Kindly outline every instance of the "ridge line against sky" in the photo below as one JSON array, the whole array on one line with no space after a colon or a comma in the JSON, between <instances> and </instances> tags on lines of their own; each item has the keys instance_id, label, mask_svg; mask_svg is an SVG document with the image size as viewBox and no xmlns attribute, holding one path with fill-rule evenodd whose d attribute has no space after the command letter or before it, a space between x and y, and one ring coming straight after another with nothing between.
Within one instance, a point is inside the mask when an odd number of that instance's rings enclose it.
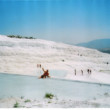
<instances>
[{"instance_id":1,"label":"ridge line against sky","mask_svg":"<svg viewBox=\"0 0 110 110\"><path fill-rule=\"evenodd\" d=\"M87 42L95 39L110 38L110 0L39 0L0 0L0 34L7 35L13 34L15 35L32 36L41 39L51 40L56 41L77 44L75 43Z\"/></svg>"}]
</instances>

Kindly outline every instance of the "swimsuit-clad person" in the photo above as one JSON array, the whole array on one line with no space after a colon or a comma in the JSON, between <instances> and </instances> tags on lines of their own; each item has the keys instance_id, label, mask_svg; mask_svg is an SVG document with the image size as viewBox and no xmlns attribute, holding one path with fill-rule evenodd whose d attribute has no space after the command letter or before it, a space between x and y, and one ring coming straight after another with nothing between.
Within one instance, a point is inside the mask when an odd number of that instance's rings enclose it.
<instances>
[{"instance_id":1,"label":"swimsuit-clad person","mask_svg":"<svg viewBox=\"0 0 110 110\"><path fill-rule=\"evenodd\" d=\"M43 78L50 77L49 74L48 70L45 71L43 67L42 69L44 73L43 72L43 76L42 74L40 78Z\"/></svg>"}]
</instances>

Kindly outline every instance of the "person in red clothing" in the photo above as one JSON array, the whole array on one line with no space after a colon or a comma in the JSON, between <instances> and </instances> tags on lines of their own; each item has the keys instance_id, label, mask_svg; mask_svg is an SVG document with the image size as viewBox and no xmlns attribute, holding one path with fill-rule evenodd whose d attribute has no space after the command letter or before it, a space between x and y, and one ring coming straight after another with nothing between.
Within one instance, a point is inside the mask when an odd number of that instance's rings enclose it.
<instances>
[{"instance_id":1,"label":"person in red clothing","mask_svg":"<svg viewBox=\"0 0 110 110\"><path fill-rule=\"evenodd\" d=\"M42 78L50 77L49 74L48 70L45 71L43 67L42 69L44 73L42 73L44 74L39 77Z\"/></svg>"}]
</instances>

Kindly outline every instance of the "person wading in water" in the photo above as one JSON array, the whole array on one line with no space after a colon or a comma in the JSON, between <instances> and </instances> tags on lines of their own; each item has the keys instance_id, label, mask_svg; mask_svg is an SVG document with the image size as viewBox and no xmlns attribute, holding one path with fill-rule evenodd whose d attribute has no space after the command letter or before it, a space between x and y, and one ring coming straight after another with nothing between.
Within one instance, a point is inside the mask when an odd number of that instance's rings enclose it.
<instances>
[{"instance_id":1,"label":"person wading in water","mask_svg":"<svg viewBox=\"0 0 110 110\"><path fill-rule=\"evenodd\" d=\"M43 72L43 76L42 74L39 78L43 78L50 77L49 75L49 71L47 70L45 71L43 67L42 69L44 73Z\"/></svg>"}]
</instances>

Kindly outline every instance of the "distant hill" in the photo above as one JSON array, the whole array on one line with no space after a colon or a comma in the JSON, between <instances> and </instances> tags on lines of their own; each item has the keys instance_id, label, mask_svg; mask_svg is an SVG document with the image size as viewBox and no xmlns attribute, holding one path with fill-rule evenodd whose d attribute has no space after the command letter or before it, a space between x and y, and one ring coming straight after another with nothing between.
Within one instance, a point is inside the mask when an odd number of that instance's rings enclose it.
<instances>
[{"instance_id":1,"label":"distant hill","mask_svg":"<svg viewBox=\"0 0 110 110\"><path fill-rule=\"evenodd\" d=\"M90 48L95 49L96 49L102 52L106 53L110 53L110 39L96 39L98 40L94 40L86 43L80 43L76 45L79 46Z\"/></svg>"},{"instance_id":2,"label":"distant hill","mask_svg":"<svg viewBox=\"0 0 110 110\"><path fill-rule=\"evenodd\" d=\"M81 43L77 44L77 46L81 46L89 48L97 49L110 48L110 39L96 39L98 40L94 40L86 43Z\"/></svg>"},{"instance_id":3,"label":"distant hill","mask_svg":"<svg viewBox=\"0 0 110 110\"><path fill-rule=\"evenodd\" d=\"M105 53L109 53L110 55L110 48L102 48L104 49L100 49L98 50Z\"/></svg>"}]
</instances>

